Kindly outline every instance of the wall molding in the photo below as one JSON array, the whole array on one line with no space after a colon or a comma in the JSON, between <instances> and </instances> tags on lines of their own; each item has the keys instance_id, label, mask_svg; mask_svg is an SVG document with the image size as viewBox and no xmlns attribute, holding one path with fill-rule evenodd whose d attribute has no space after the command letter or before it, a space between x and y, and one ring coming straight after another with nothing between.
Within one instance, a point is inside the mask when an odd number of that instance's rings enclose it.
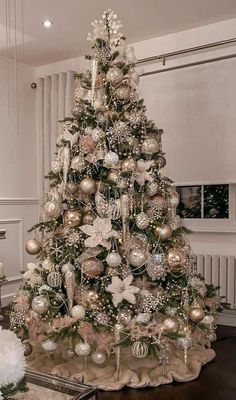
<instances>
[{"instance_id":1,"label":"wall molding","mask_svg":"<svg viewBox=\"0 0 236 400\"><path fill-rule=\"evenodd\" d=\"M19 242L19 264L20 270L23 270L24 266L24 262L23 243L23 220L20 218L15 218L11 219L0 219L0 225L3 224L18 224Z\"/></svg>"},{"instance_id":2,"label":"wall molding","mask_svg":"<svg viewBox=\"0 0 236 400\"><path fill-rule=\"evenodd\" d=\"M17 198L13 197L11 198L0 198L0 205L38 205L39 203L39 199L35 198L27 198L29 197L21 198Z\"/></svg>"},{"instance_id":3,"label":"wall molding","mask_svg":"<svg viewBox=\"0 0 236 400\"><path fill-rule=\"evenodd\" d=\"M236 310L224 310L222 313L218 314L217 323L217 324L221 325L230 326L236 327Z\"/></svg>"}]
</instances>

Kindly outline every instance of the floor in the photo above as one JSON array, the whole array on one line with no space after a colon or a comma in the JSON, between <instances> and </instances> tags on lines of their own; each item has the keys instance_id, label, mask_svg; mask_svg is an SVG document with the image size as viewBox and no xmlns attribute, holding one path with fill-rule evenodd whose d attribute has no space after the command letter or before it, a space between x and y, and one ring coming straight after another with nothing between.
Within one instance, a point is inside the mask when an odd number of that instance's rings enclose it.
<instances>
[{"instance_id":1,"label":"floor","mask_svg":"<svg viewBox=\"0 0 236 400\"><path fill-rule=\"evenodd\" d=\"M171 400L236 400L236 328L223 326L218 326L218 341L212 345L217 354L216 358L209 364L203 367L200 377L195 381L187 383L176 383L165 385L155 388L147 388L135 390L126 388L118 392L104 392L100 391L98 395L98 400ZM7 317L3 324L6 328L8 324Z\"/></svg>"}]
</instances>

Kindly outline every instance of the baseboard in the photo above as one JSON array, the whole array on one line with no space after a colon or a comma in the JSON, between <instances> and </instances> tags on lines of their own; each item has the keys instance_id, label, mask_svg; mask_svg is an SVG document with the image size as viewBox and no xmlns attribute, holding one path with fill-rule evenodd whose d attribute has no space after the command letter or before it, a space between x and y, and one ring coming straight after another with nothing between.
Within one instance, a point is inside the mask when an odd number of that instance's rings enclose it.
<instances>
[{"instance_id":1,"label":"baseboard","mask_svg":"<svg viewBox=\"0 0 236 400\"><path fill-rule=\"evenodd\" d=\"M223 312L219 314L217 320L217 324L222 325L236 327L236 310L224 310Z\"/></svg>"}]
</instances>

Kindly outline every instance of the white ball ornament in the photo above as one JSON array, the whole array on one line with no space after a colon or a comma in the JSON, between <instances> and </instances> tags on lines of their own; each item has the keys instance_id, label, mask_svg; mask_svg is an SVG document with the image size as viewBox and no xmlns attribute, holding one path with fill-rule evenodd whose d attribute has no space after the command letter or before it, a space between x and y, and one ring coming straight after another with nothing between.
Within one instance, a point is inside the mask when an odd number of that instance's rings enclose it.
<instances>
[{"instance_id":1,"label":"white ball ornament","mask_svg":"<svg viewBox=\"0 0 236 400\"><path fill-rule=\"evenodd\" d=\"M120 254L116 252L112 252L107 255L106 260L107 264L111 267L117 267L121 264L122 260Z\"/></svg>"},{"instance_id":2,"label":"white ball ornament","mask_svg":"<svg viewBox=\"0 0 236 400\"><path fill-rule=\"evenodd\" d=\"M53 341L49 339L42 342L42 348L46 351L55 351L57 348L57 343L56 343Z\"/></svg>"},{"instance_id":3,"label":"white ball ornament","mask_svg":"<svg viewBox=\"0 0 236 400\"><path fill-rule=\"evenodd\" d=\"M49 306L49 302L48 298L43 295L38 295L33 298L31 306L33 311L40 315L45 313L48 310Z\"/></svg>"},{"instance_id":4,"label":"white ball ornament","mask_svg":"<svg viewBox=\"0 0 236 400\"><path fill-rule=\"evenodd\" d=\"M116 166L117 162L118 164L119 158L119 157L117 153L110 151L106 153L104 157L104 165L108 167Z\"/></svg>"},{"instance_id":5,"label":"white ball ornament","mask_svg":"<svg viewBox=\"0 0 236 400\"><path fill-rule=\"evenodd\" d=\"M96 192L96 182L92 179L88 177L87 177L83 179L82 180L79 185L81 190L84 194L88 194L88 195L92 194Z\"/></svg>"},{"instance_id":6,"label":"white ball ornament","mask_svg":"<svg viewBox=\"0 0 236 400\"><path fill-rule=\"evenodd\" d=\"M91 351L91 345L90 347L89 343L85 342L79 342L81 343L77 343L75 347L75 351L78 356L83 356L85 357L89 355Z\"/></svg>"},{"instance_id":7,"label":"white ball ornament","mask_svg":"<svg viewBox=\"0 0 236 400\"><path fill-rule=\"evenodd\" d=\"M54 201L50 201L46 203L44 207L44 211L46 215L49 219L54 219L58 218L61 214L62 212L62 208L60 203Z\"/></svg>"},{"instance_id":8,"label":"white ball ornament","mask_svg":"<svg viewBox=\"0 0 236 400\"><path fill-rule=\"evenodd\" d=\"M40 252L41 248L41 244L35 239L31 239L27 241L25 245L25 250L26 250L28 254L32 255L36 255Z\"/></svg>"},{"instance_id":9,"label":"white ball ornament","mask_svg":"<svg viewBox=\"0 0 236 400\"><path fill-rule=\"evenodd\" d=\"M79 320L83 319L85 315L85 311L84 307L80 305L75 305L77 306L73 306L71 312L72 317L75 318L79 319Z\"/></svg>"},{"instance_id":10,"label":"white ball ornament","mask_svg":"<svg viewBox=\"0 0 236 400\"><path fill-rule=\"evenodd\" d=\"M106 75L106 77L107 81L111 82L112 85L116 85L120 83L123 79L123 73L121 69L115 66L114 67L109 69Z\"/></svg>"},{"instance_id":11,"label":"white ball ornament","mask_svg":"<svg viewBox=\"0 0 236 400\"><path fill-rule=\"evenodd\" d=\"M107 356L105 352L104 351L96 350L96 351L92 353L91 358L94 363L98 365L104 364L107 358Z\"/></svg>"},{"instance_id":12,"label":"white ball ornament","mask_svg":"<svg viewBox=\"0 0 236 400\"><path fill-rule=\"evenodd\" d=\"M136 267L140 267L144 265L146 261L146 254L141 249L137 248L130 251L129 256L129 261L132 266Z\"/></svg>"}]
</instances>

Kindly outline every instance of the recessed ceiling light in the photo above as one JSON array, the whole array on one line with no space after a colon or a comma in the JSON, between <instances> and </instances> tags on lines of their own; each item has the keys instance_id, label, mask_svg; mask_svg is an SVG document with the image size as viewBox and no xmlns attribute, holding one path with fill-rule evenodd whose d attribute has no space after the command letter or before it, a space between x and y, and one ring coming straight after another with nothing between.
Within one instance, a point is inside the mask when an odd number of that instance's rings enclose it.
<instances>
[{"instance_id":1,"label":"recessed ceiling light","mask_svg":"<svg viewBox=\"0 0 236 400\"><path fill-rule=\"evenodd\" d=\"M47 19L43 21L42 24L44 27L49 28L53 25L53 22L49 20L47 20Z\"/></svg>"}]
</instances>

